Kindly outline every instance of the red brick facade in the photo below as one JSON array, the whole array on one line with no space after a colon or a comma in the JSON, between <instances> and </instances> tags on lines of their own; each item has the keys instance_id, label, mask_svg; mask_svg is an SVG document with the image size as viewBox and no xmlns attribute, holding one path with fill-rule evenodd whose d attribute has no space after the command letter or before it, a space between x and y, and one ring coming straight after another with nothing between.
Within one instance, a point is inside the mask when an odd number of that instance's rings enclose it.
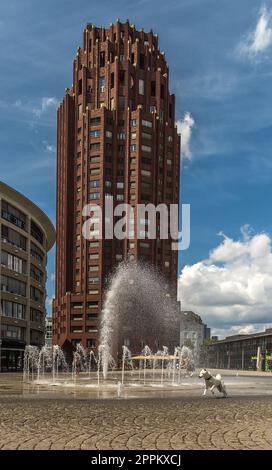
<instances>
[{"instance_id":1,"label":"red brick facade","mask_svg":"<svg viewBox=\"0 0 272 470\"><path fill-rule=\"evenodd\" d=\"M82 235L82 209L88 203L104 204L105 196L111 195L115 204L122 202L133 205L151 203L179 203L179 169L180 139L175 126L175 97L169 93L169 72L165 57L158 47L158 37L151 32L137 31L131 24L118 22L106 29L88 24L83 34L83 47L78 49L73 68L73 84L66 94L58 110L57 179L57 241L56 264L56 297L53 308L53 342L62 346L81 341L85 347L95 348L98 343L100 314L106 277L120 260L130 257L157 265L176 290L177 274L177 252L171 250L171 240L115 240L86 241Z\"/></svg>"}]
</instances>

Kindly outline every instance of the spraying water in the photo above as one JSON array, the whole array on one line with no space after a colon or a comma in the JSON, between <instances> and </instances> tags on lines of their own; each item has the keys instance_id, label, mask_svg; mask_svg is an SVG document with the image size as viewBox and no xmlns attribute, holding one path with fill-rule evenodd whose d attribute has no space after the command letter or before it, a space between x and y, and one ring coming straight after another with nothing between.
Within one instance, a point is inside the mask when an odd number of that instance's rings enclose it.
<instances>
[{"instance_id":1,"label":"spraying water","mask_svg":"<svg viewBox=\"0 0 272 470\"><path fill-rule=\"evenodd\" d=\"M138 351L140 341L143 341L155 348L160 342L168 344L172 349L178 344L178 313L176 301L173 300L169 292L169 287L166 283L165 279L158 274L153 268L133 263L121 263L112 278L106 295L102 312L100 343L101 349L101 360L104 379L107 375L109 360L109 354L116 355L116 346L120 349L122 344L124 344L126 339L130 340L134 350ZM173 345L169 344L169 341L173 341Z\"/></svg>"}]
</instances>

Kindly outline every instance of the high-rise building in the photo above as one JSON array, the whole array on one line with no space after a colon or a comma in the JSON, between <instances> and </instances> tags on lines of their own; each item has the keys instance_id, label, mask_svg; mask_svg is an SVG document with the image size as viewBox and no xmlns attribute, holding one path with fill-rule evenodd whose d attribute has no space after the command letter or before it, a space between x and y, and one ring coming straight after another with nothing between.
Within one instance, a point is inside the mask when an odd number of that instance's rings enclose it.
<instances>
[{"instance_id":1,"label":"high-rise building","mask_svg":"<svg viewBox=\"0 0 272 470\"><path fill-rule=\"evenodd\" d=\"M0 371L18 370L22 369L25 345L43 346L44 342L45 328L46 271L47 253L55 243L55 229L46 215L34 203L12 188L0 181L0 230L1 234L0 245L0 281L1 285L0 294Z\"/></svg>"},{"instance_id":2,"label":"high-rise building","mask_svg":"<svg viewBox=\"0 0 272 470\"><path fill-rule=\"evenodd\" d=\"M117 21L107 29L88 24L83 33L83 46L78 49L73 65L73 81L58 109L57 178L57 239L56 262L56 296L53 309L53 342L65 348L80 342L86 347L96 349L99 335L99 320L107 276L118 263L125 259L142 260L158 267L173 288L176 296L177 269L177 252L171 249L171 239L148 239L148 226L146 220L141 221L143 233L147 238L116 239L86 240L82 235L82 229L85 219L81 214L86 204L96 203L104 209L106 200L112 197L113 205L127 203L134 207L138 204L179 204L179 175L180 141L175 122L175 97L169 91L169 71L165 55L159 48L157 35L152 32L137 31L133 25ZM161 220L157 217L157 230Z\"/></svg>"}]
</instances>

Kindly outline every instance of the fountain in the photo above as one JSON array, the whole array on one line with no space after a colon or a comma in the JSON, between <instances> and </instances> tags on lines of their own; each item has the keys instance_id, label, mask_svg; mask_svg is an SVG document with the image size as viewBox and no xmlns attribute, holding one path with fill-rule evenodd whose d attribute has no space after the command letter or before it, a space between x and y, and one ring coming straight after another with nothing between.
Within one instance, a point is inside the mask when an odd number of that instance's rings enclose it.
<instances>
[{"instance_id":1,"label":"fountain","mask_svg":"<svg viewBox=\"0 0 272 470\"><path fill-rule=\"evenodd\" d=\"M123 387L124 381L125 363L126 360L130 360L131 358L131 352L124 344L123 348L122 361L122 377L121 384Z\"/></svg>"},{"instance_id":2,"label":"fountain","mask_svg":"<svg viewBox=\"0 0 272 470\"><path fill-rule=\"evenodd\" d=\"M32 382L34 379L34 374L38 367L39 355L39 348L35 346L29 345L25 348L24 358L24 362L23 381L29 382L30 376L30 372L32 377Z\"/></svg>"},{"instance_id":3,"label":"fountain","mask_svg":"<svg viewBox=\"0 0 272 470\"><path fill-rule=\"evenodd\" d=\"M177 302L171 298L165 279L153 268L134 263L129 263L123 262L117 268L110 281L106 295L102 312L100 343L101 347L101 358L103 374L104 378L107 378L109 358L110 354L115 355L117 346L123 344L126 339L132 339L136 337L148 342L152 348L160 342L168 341L171 337L174 344L170 347L174 347L178 341L177 335L178 325ZM141 375L142 364L139 362L139 374ZM150 337L153 343L150 344Z\"/></svg>"},{"instance_id":4,"label":"fountain","mask_svg":"<svg viewBox=\"0 0 272 470\"><path fill-rule=\"evenodd\" d=\"M64 353L61 348L57 345L53 345L52 362L52 379L54 384L57 378L58 381L59 375L59 371L61 367L62 369L63 370L67 370L67 364L66 362Z\"/></svg>"},{"instance_id":5,"label":"fountain","mask_svg":"<svg viewBox=\"0 0 272 470\"><path fill-rule=\"evenodd\" d=\"M39 383L41 375L42 374L44 380L45 373L48 369L52 370L52 348L51 348L47 346L43 346L39 352L37 368L37 379Z\"/></svg>"}]
</instances>

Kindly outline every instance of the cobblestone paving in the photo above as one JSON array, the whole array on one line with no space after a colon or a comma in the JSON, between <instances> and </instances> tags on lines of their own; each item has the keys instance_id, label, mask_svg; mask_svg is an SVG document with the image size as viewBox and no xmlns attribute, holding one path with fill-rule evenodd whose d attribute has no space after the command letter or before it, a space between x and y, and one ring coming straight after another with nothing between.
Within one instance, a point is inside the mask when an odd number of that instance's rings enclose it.
<instances>
[{"instance_id":1,"label":"cobblestone paving","mask_svg":"<svg viewBox=\"0 0 272 470\"><path fill-rule=\"evenodd\" d=\"M117 449L239 449L272 449L272 397L238 397L226 399L206 398L166 398L118 400L58 399L49 398L9 396L0 398L0 449Z\"/></svg>"}]
</instances>

